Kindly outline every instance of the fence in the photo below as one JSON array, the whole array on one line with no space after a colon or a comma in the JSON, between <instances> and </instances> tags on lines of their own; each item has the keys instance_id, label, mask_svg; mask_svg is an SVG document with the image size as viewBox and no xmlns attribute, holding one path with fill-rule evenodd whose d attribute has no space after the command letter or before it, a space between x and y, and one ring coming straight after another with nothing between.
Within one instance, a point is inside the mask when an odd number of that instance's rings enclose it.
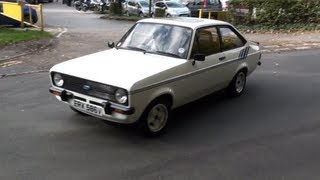
<instances>
[{"instance_id":1,"label":"fence","mask_svg":"<svg viewBox=\"0 0 320 180\"><path fill-rule=\"evenodd\" d=\"M43 18L42 5L43 4L35 5L27 4L23 2L11 3L13 2L6 2L0 1L0 7L2 7L2 12L1 10L0 14L16 21L20 22L20 27L22 27L22 28L26 25L38 28L40 28L42 32L44 28ZM38 25L36 24L37 20L39 22Z\"/></svg>"},{"instance_id":2,"label":"fence","mask_svg":"<svg viewBox=\"0 0 320 180\"><path fill-rule=\"evenodd\" d=\"M211 19L213 16L214 15L216 16L215 19L225 21L227 20L227 12L225 11L220 11L205 9L199 9L199 18L202 18L204 13L208 13L208 19Z\"/></svg>"}]
</instances>

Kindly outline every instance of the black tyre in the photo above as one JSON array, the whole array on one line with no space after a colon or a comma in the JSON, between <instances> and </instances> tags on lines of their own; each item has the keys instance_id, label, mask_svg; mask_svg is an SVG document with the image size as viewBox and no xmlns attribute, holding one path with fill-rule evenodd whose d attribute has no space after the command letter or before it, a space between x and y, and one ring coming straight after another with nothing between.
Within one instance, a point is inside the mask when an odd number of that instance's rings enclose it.
<instances>
[{"instance_id":1,"label":"black tyre","mask_svg":"<svg viewBox=\"0 0 320 180\"><path fill-rule=\"evenodd\" d=\"M146 135L150 137L154 137L162 134L166 131L171 114L171 104L168 100L164 99L158 99L149 104L142 115L139 121L139 127L142 132Z\"/></svg>"},{"instance_id":2,"label":"black tyre","mask_svg":"<svg viewBox=\"0 0 320 180\"><path fill-rule=\"evenodd\" d=\"M245 88L246 82L246 70L243 69L238 72L237 73L233 78L227 89L227 92L229 96L234 97L240 96L243 92Z\"/></svg>"},{"instance_id":3,"label":"black tyre","mask_svg":"<svg viewBox=\"0 0 320 180\"><path fill-rule=\"evenodd\" d=\"M81 8L83 12L87 12L89 9L89 7L87 6L82 6L82 8Z\"/></svg>"},{"instance_id":4,"label":"black tyre","mask_svg":"<svg viewBox=\"0 0 320 180\"><path fill-rule=\"evenodd\" d=\"M24 15L24 21L26 22L31 23L30 19L30 15L26 15L25 17Z\"/></svg>"},{"instance_id":5,"label":"black tyre","mask_svg":"<svg viewBox=\"0 0 320 180\"><path fill-rule=\"evenodd\" d=\"M139 17L144 17L143 13L141 11L139 14Z\"/></svg>"},{"instance_id":6,"label":"black tyre","mask_svg":"<svg viewBox=\"0 0 320 180\"><path fill-rule=\"evenodd\" d=\"M71 106L69 106L71 110L72 110L77 113L81 115L88 116L88 115L82 112Z\"/></svg>"},{"instance_id":7,"label":"black tyre","mask_svg":"<svg viewBox=\"0 0 320 180\"><path fill-rule=\"evenodd\" d=\"M74 5L76 10L81 11L81 5L77 4Z\"/></svg>"}]
</instances>

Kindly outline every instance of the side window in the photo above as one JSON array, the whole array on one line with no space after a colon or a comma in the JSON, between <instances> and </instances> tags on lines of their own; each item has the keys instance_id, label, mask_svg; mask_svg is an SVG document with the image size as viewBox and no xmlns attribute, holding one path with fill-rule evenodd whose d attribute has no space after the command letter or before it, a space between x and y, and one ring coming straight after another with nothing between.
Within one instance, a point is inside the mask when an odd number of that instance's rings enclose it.
<instances>
[{"instance_id":1,"label":"side window","mask_svg":"<svg viewBox=\"0 0 320 180\"><path fill-rule=\"evenodd\" d=\"M135 3L133 1L129 1L128 4L128 5L133 6L135 6Z\"/></svg>"},{"instance_id":2,"label":"side window","mask_svg":"<svg viewBox=\"0 0 320 180\"><path fill-rule=\"evenodd\" d=\"M191 58L193 58L193 55L196 54L203 54L207 56L213 54L220 52L220 42L218 32L216 28L217 27L211 27L207 28L202 28L197 30L196 33L193 45L191 54Z\"/></svg>"},{"instance_id":3,"label":"side window","mask_svg":"<svg viewBox=\"0 0 320 180\"><path fill-rule=\"evenodd\" d=\"M164 3L158 3L158 6L162 8L165 7Z\"/></svg>"},{"instance_id":4,"label":"side window","mask_svg":"<svg viewBox=\"0 0 320 180\"><path fill-rule=\"evenodd\" d=\"M236 33L235 34L234 30L228 27L219 27L222 41L222 50L225 51L233 49L244 46L245 42L246 43L244 39Z\"/></svg>"}]
</instances>

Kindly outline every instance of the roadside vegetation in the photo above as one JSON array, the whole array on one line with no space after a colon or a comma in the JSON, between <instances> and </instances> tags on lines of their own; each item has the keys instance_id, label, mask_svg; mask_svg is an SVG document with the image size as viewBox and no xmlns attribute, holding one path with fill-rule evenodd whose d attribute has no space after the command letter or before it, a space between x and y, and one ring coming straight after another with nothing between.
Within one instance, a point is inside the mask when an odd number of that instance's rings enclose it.
<instances>
[{"instance_id":1,"label":"roadside vegetation","mask_svg":"<svg viewBox=\"0 0 320 180\"><path fill-rule=\"evenodd\" d=\"M275 31L280 32L313 31L320 31L320 1L318 0L244 0L232 0L227 11L227 21L236 26L240 30L244 32L273 32ZM124 15L120 2L111 3L110 9L107 14L101 17L105 19L121 20L136 21L141 19L141 17L132 16L128 17ZM161 15L156 15L156 17L161 17Z\"/></svg>"},{"instance_id":2,"label":"roadside vegetation","mask_svg":"<svg viewBox=\"0 0 320 180\"><path fill-rule=\"evenodd\" d=\"M34 30L27 30L29 29L23 30L18 29L20 30L8 28L3 27L5 28L0 28L0 47L10 44L17 43L25 41L36 40L47 38L51 38L52 36L51 34L47 32L43 32Z\"/></svg>"},{"instance_id":3,"label":"roadside vegetation","mask_svg":"<svg viewBox=\"0 0 320 180\"><path fill-rule=\"evenodd\" d=\"M230 22L242 30L265 31L284 31L288 32L295 31L316 31L320 30L320 0L270 0L266 1L262 0L232 0L230 4L229 10L229 14L228 18Z\"/></svg>"},{"instance_id":4,"label":"roadside vegetation","mask_svg":"<svg viewBox=\"0 0 320 180\"><path fill-rule=\"evenodd\" d=\"M117 15L113 15L107 14L100 17L102 19L117 20L132 21L137 21L143 19L142 17L135 16L131 16Z\"/></svg>"}]
</instances>

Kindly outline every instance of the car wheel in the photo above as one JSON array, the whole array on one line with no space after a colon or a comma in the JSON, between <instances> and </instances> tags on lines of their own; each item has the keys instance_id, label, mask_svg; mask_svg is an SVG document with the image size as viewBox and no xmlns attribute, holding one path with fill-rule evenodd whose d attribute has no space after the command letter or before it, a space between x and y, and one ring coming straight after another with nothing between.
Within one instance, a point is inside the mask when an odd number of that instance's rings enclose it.
<instances>
[{"instance_id":1,"label":"car wheel","mask_svg":"<svg viewBox=\"0 0 320 180\"><path fill-rule=\"evenodd\" d=\"M81 8L83 12L87 12L89 9L89 7L87 6L82 6L82 8Z\"/></svg>"},{"instance_id":2,"label":"car wheel","mask_svg":"<svg viewBox=\"0 0 320 180\"><path fill-rule=\"evenodd\" d=\"M30 20L30 15L26 15L25 17L24 15L24 21L30 23L31 23Z\"/></svg>"},{"instance_id":3,"label":"car wheel","mask_svg":"<svg viewBox=\"0 0 320 180\"><path fill-rule=\"evenodd\" d=\"M244 70L240 70L233 78L227 89L229 96L234 97L240 96L243 92L245 88L246 82L246 71Z\"/></svg>"},{"instance_id":4,"label":"car wheel","mask_svg":"<svg viewBox=\"0 0 320 180\"><path fill-rule=\"evenodd\" d=\"M154 101L149 105L147 107L141 117L139 124L141 131L146 135L150 137L152 137L160 135L164 133L167 128L169 119L170 119L171 110L170 108L171 106L168 100L164 99L161 99Z\"/></svg>"},{"instance_id":5,"label":"car wheel","mask_svg":"<svg viewBox=\"0 0 320 180\"><path fill-rule=\"evenodd\" d=\"M168 17L168 18L172 16L169 14L167 14L166 17Z\"/></svg>"},{"instance_id":6,"label":"car wheel","mask_svg":"<svg viewBox=\"0 0 320 180\"><path fill-rule=\"evenodd\" d=\"M81 11L81 5L77 4L75 4L75 8L77 11Z\"/></svg>"},{"instance_id":7,"label":"car wheel","mask_svg":"<svg viewBox=\"0 0 320 180\"><path fill-rule=\"evenodd\" d=\"M139 14L139 17L144 17L143 13L141 11Z\"/></svg>"},{"instance_id":8,"label":"car wheel","mask_svg":"<svg viewBox=\"0 0 320 180\"><path fill-rule=\"evenodd\" d=\"M72 110L77 113L84 116L89 116L87 114L82 112L71 106L69 106L71 110Z\"/></svg>"}]
</instances>

